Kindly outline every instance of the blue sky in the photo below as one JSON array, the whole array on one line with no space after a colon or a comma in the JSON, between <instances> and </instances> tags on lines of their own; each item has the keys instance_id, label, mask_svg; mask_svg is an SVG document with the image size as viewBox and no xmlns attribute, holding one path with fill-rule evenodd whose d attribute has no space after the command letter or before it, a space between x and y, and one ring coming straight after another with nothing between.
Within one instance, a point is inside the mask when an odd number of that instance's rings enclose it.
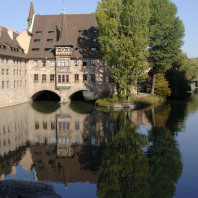
<instances>
[{"instance_id":1,"label":"blue sky","mask_svg":"<svg viewBox=\"0 0 198 198\"><path fill-rule=\"evenodd\" d=\"M198 6L198 0L172 0L178 8L178 15L183 22L185 26L185 32L184 45L182 49L185 53L186 52L189 58L194 57L198 57L198 14L197 10ZM35 12L37 14L45 15L48 14L59 14L63 11L63 7L67 8L66 9L66 13L71 14L75 14L88 13L95 12L97 5L97 0L65 0L65 3L63 3L63 0L33 0ZM7 28L12 27L15 31L22 32L27 26L27 19L31 0L1 0L0 9L0 25Z\"/></svg>"}]
</instances>

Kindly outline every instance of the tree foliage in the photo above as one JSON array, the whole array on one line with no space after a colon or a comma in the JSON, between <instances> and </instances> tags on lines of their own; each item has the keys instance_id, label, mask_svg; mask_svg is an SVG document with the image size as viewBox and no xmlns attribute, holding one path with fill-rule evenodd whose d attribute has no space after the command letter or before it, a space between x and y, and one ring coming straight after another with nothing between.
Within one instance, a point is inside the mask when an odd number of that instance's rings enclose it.
<instances>
[{"instance_id":1,"label":"tree foliage","mask_svg":"<svg viewBox=\"0 0 198 198\"><path fill-rule=\"evenodd\" d=\"M155 94L163 97L166 97L171 95L171 89L169 87L169 83L166 79L164 74L162 74L158 73L156 77L156 83L155 90Z\"/></svg>"},{"instance_id":2,"label":"tree foliage","mask_svg":"<svg viewBox=\"0 0 198 198\"><path fill-rule=\"evenodd\" d=\"M146 49L148 46L148 33L149 31L148 24L150 16L149 5L149 0L103 0L99 2L97 7L96 16L98 24L99 34L98 41L100 45L100 50L103 58L108 64L107 68L109 69L111 76L115 81L118 94L120 96L125 93L129 96L132 86L136 86L138 80L145 76L144 70L145 71L147 67L146 60Z\"/></svg>"},{"instance_id":3,"label":"tree foliage","mask_svg":"<svg viewBox=\"0 0 198 198\"><path fill-rule=\"evenodd\" d=\"M184 31L184 27L182 21L176 16L177 12L177 6L169 0L151 0L150 5L151 15L149 29L150 27L150 34L149 55L149 59L150 65L153 70L153 74L152 93L154 93L155 83L155 79L156 73L161 73L171 68L172 63L180 52L180 49L183 43Z\"/></svg>"}]
</instances>

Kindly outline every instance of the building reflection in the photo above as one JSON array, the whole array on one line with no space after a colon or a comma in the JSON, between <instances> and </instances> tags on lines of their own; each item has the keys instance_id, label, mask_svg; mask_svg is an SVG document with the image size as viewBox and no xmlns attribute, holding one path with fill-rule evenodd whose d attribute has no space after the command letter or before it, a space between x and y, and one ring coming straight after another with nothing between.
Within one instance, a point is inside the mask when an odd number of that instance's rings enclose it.
<instances>
[{"instance_id":1,"label":"building reflection","mask_svg":"<svg viewBox=\"0 0 198 198\"><path fill-rule=\"evenodd\" d=\"M4 176L10 174L16 174L16 167L19 163L23 169L27 171L33 171L35 180L45 180L64 183L66 187L69 182L83 182L88 181L91 183L97 183L98 177L98 171L100 164L100 156L103 145L111 140L114 135L117 125L116 118L116 114L109 113L105 113L98 111L93 111L90 113L82 113L75 111L67 104L54 108L50 108L50 103L44 105L53 110L51 112L40 109L38 104L31 105L26 103L26 104L0 109L0 159L1 163L0 168L0 178L4 180ZM148 116L144 111L135 111L130 113L131 123L136 123L144 125L151 126Z\"/></svg>"}]
</instances>

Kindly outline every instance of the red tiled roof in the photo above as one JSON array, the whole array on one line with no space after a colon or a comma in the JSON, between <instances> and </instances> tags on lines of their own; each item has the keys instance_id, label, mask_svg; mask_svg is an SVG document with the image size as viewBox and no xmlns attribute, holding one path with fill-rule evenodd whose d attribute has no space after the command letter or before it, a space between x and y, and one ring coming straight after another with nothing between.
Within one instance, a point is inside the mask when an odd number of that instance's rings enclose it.
<instances>
[{"instance_id":1,"label":"red tiled roof","mask_svg":"<svg viewBox=\"0 0 198 198\"><path fill-rule=\"evenodd\" d=\"M26 58L26 56L23 51L22 47L20 45L17 41L16 38L18 35L17 33L13 32L13 41L10 37L8 33L8 30L6 28L2 27L1 28L1 32L0 41L0 45L4 48L0 48L0 55L16 57L17 58Z\"/></svg>"},{"instance_id":2,"label":"red tiled roof","mask_svg":"<svg viewBox=\"0 0 198 198\"><path fill-rule=\"evenodd\" d=\"M96 43L93 43L92 39L97 37L97 34L94 33L98 25L96 19L95 14L78 14L66 15L60 14L62 15L36 15L33 26L32 36L31 40L28 54L29 58L54 58L55 54L54 55L55 50L51 52L47 52L43 49L48 48L56 49L54 47L58 45L68 45L73 46L74 49L71 58L78 57L97 57L99 56L98 52L91 51L91 47L95 47ZM80 47L84 48L84 52L80 52L76 49ZM84 42L79 45L79 38L83 38ZM39 48L39 52L32 51L33 48ZM53 39L53 42L48 42L47 39ZM36 39L40 39L40 42L35 42ZM80 30L84 30L84 33L81 33ZM55 33L48 33L53 31ZM40 35L39 32L43 32Z\"/></svg>"}]
</instances>

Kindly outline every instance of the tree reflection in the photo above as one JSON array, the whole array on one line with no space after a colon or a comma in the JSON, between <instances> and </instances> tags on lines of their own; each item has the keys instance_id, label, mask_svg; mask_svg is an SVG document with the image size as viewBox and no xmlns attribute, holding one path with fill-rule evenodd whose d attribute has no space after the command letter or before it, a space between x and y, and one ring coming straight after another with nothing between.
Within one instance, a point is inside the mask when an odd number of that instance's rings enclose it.
<instances>
[{"instance_id":1,"label":"tree reflection","mask_svg":"<svg viewBox=\"0 0 198 198\"><path fill-rule=\"evenodd\" d=\"M120 197L139 197L143 198L148 196L150 190L148 182L149 176L149 167L148 160L144 154L143 147L147 144L147 140L146 136L137 133L137 127L132 126L127 115L121 114L123 115L118 116L117 123L118 130L113 137L111 142L108 143L104 149L102 157L102 163L100 169L100 174L98 182L98 189L97 193L99 197L117 198Z\"/></svg>"},{"instance_id":2,"label":"tree reflection","mask_svg":"<svg viewBox=\"0 0 198 198\"><path fill-rule=\"evenodd\" d=\"M180 177L182 173L182 168L183 166L181 160L181 156L177 143L174 138L174 136L170 135L170 132L161 127L156 127L152 130L156 133L151 133L150 138L151 143L152 141L152 145L148 148L149 170L150 174L150 178L149 182L151 187L150 197L155 198L164 198L173 197L175 193L175 184Z\"/></svg>"}]
</instances>

